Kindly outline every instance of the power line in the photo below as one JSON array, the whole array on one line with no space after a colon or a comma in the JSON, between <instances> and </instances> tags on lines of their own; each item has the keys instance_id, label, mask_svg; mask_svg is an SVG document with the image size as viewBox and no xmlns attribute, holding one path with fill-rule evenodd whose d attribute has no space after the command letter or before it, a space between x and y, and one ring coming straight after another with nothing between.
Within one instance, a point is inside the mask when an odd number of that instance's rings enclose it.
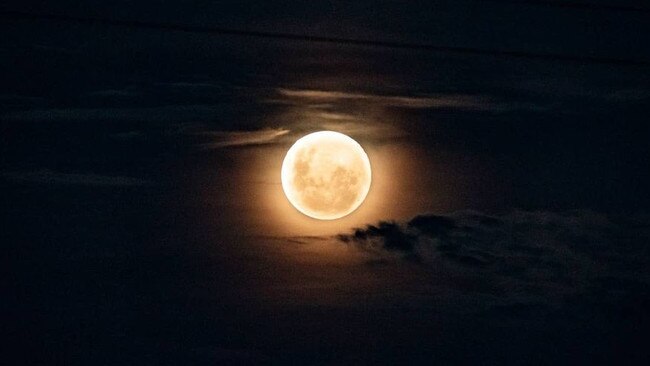
<instances>
[{"instance_id":1,"label":"power line","mask_svg":"<svg viewBox=\"0 0 650 366\"><path fill-rule=\"evenodd\" d=\"M608 11L627 12L645 14L650 14L650 8L645 7L618 5L586 3L587 2L565 1L543 0L476 0L479 2L485 2L507 4L528 5L575 9L595 11L603 11L610 12Z\"/></svg>"},{"instance_id":2,"label":"power line","mask_svg":"<svg viewBox=\"0 0 650 366\"><path fill-rule=\"evenodd\" d=\"M97 25L182 32L212 34L282 40L354 46L395 49L427 51L465 55L499 57L563 62L584 63L625 66L650 66L650 60L641 60L549 53L539 53L520 51L437 45L433 44L375 40L320 36L290 33L245 30L219 27L177 24L171 23L87 17L53 14L42 14L14 11L0 11L0 17L8 19L22 20L61 22L86 25Z\"/></svg>"}]
</instances>

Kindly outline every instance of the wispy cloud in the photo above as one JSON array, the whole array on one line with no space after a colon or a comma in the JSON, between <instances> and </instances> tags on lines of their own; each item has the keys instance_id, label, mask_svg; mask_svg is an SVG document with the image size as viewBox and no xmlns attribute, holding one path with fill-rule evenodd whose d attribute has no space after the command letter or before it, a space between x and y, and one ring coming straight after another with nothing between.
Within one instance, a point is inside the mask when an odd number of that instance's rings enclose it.
<instances>
[{"instance_id":1,"label":"wispy cloud","mask_svg":"<svg viewBox=\"0 0 650 366\"><path fill-rule=\"evenodd\" d=\"M134 87L129 87L122 89L111 89L99 90L88 93L88 96L95 97L105 97L112 98L110 97L119 98L126 98L137 97L141 95L141 93L137 91Z\"/></svg>"},{"instance_id":2,"label":"wispy cloud","mask_svg":"<svg viewBox=\"0 0 650 366\"><path fill-rule=\"evenodd\" d=\"M635 102L644 101L650 99L650 90L644 89L626 89L622 90L619 90L612 92L608 95L608 99L609 99L615 102Z\"/></svg>"},{"instance_id":3,"label":"wispy cloud","mask_svg":"<svg viewBox=\"0 0 650 366\"><path fill-rule=\"evenodd\" d=\"M265 124L272 126L284 126L297 136L320 130L333 130L357 138L377 141L390 141L408 135L407 131L398 122L400 117L382 110L373 106L369 108L358 108L352 105L330 105L326 103L321 103L308 101L306 104L298 102L281 108L281 112L276 115L269 116Z\"/></svg>"},{"instance_id":4,"label":"wispy cloud","mask_svg":"<svg viewBox=\"0 0 650 366\"><path fill-rule=\"evenodd\" d=\"M327 130L331 130L343 133L352 136L362 136L366 138L373 138L379 140L390 140L408 135L405 131L393 125L378 122L372 123L364 123L364 121L351 120L349 121L339 121L325 122L321 124L322 129Z\"/></svg>"},{"instance_id":5,"label":"wispy cloud","mask_svg":"<svg viewBox=\"0 0 650 366\"><path fill-rule=\"evenodd\" d=\"M290 131L286 129L278 129L268 128L266 129L251 131L204 131L192 133L196 135L206 136L210 138L211 142L202 144L199 146L203 149L216 149L229 147L253 145L259 145L273 143L278 138L289 133Z\"/></svg>"},{"instance_id":6,"label":"wispy cloud","mask_svg":"<svg viewBox=\"0 0 650 366\"><path fill-rule=\"evenodd\" d=\"M99 186L143 186L152 185L152 182L138 178L123 176L111 176L92 174L68 173L57 172L47 169L40 169L42 170L27 171L0 172L0 176L8 180L16 182L43 184L74 185Z\"/></svg>"},{"instance_id":7,"label":"wispy cloud","mask_svg":"<svg viewBox=\"0 0 650 366\"><path fill-rule=\"evenodd\" d=\"M321 102L337 101L346 100L377 104L385 106L418 109L441 108L466 109L477 110L492 110L499 106L490 98L483 96L477 96L460 94L438 95L414 96L390 95L383 95L347 92L304 89L292 89L280 88L276 91L284 97L302 99Z\"/></svg>"},{"instance_id":8,"label":"wispy cloud","mask_svg":"<svg viewBox=\"0 0 650 366\"><path fill-rule=\"evenodd\" d=\"M46 101L44 98L40 97L29 96L13 94L0 94L0 103L3 107L26 106L30 106L42 104Z\"/></svg>"},{"instance_id":9,"label":"wispy cloud","mask_svg":"<svg viewBox=\"0 0 650 366\"><path fill-rule=\"evenodd\" d=\"M4 114L2 118L7 121L48 121L65 122L88 121L145 121L168 122L176 122L180 120L209 121L213 119L215 115L219 115L222 110L221 106L211 105L173 105L169 106L136 108L81 108L59 109L37 109L12 112Z\"/></svg>"},{"instance_id":10,"label":"wispy cloud","mask_svg":"<svg viewBox=\"0 0 650 366\"><path fill-rule=\"evenodd\" d=\"M31 47L33 50L45 52L62 54L71 55L77 55L82 54L82 50L77 48L78 49L68 47L52 45L34 44Z\"/></svg>"},{"instance_id":11,"label":"wispy cloud","mask_svg":"<svg viewBox=\"0 0 650 366\"><path fill-rule=\"evenodd\" d=\"M199 88L218 89L222 89L229 86L229 85L221 83L207 82L188 82L182 81L180 82L157 83L156 85L160 86L176 88Z\"/></svg>"}]
</instances>

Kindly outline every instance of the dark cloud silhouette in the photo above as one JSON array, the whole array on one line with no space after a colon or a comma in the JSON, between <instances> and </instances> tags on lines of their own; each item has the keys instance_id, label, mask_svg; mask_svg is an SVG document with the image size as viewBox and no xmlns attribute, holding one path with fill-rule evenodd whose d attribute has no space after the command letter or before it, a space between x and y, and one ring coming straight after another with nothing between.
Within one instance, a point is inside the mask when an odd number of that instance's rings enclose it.
<instances>
[{"instance_id":1,"label":"dark cloud silhouette","mask_svg":"<svg viewBox=\"0 0 650 366\"><path fill-rule=\"evenodd\" d=\"M627 296L630 302L650 299L650 278L637 275L650 265L648 243L650 237L647 220L642 218L618 218L588 211L550 212L529 212L519 211L499 216L493 216L471 211L464 211L445 215L421 214L404 223L384 222L355 229L350 233L337 235L339 241L359 248L372 255L368 262L386 264L407 259L407 263L415 262L434 270L443 278L456 278L458 288L475 295L488 294L498 300L483 309L492 315L499 313L538 313L542 307L553 308L567 303L567 299L578 298L581 304L593 302L600 296Z\"/></svg>"},{"instance_id":2,"label":"dark cloud silhouette","mask_svg":"<svg viewBox=\"0 0 650 366\"><path fill-rule=\"evenodd\" d=\"M432 236L443 236L456 227L455 221L449 217L434 215L419 215L408 222L408 227L417 229L423 233Z\"/></svg>"},{"instance_id":3,"label":"dark cloud silhouette","mask_svg":"<svg viewBox=\"0 0 650 366\"><path fill-rule=\"evenodd\" d=\"M363 242L368 243L372 242L373 246L378 245L383 249L390 251L411 252L414 248L414 236L403 231L401 227L396 222L386 222L382 221L376 225L367 225L365 229L359 228L354 230L354 232L350 235L343 234L338 236L339 240L346 242Z\"/></svg>"}]
</instances>

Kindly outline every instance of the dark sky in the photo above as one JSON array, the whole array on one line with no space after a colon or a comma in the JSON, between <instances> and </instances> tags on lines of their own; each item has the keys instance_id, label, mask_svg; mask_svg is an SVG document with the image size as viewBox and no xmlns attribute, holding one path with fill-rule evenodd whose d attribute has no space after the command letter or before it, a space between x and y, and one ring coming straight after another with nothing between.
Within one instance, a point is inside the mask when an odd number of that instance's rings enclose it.
<instances>
[{"instance_id":1,"label":"dark sky","mask_svg":"<svg viewBox=\"0 0 650 366\"><path fill-rule=\"evenodd\" d=\"M0 238L4 245L4 311L9 364L399 364L648 364L650 332L650 161L650 6L638 1L284 1L262 2L230 1L21 1L2 4L0 20ZM367 151L373 167L373 187L361 208L342 220L322 222L302 216L287 202L280 185L280 167L286 150L302 135L322 129L341 131L356 139ZM179 31L173 25L429 45L430 49L409 49ZM150 28L91 20L98 19L160 24ZM64 21L59 15L90 21Z\"/></svg>"}]
</instances>

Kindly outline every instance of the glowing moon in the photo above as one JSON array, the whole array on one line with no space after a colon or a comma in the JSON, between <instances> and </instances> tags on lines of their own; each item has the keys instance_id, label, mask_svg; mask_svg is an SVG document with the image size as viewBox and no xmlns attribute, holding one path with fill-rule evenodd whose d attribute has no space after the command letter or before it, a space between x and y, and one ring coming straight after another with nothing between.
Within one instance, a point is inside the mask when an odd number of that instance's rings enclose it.
<instances>
[{"instance_id":1,"label":"glowing moon","mask_svg":"<svg viewBox=\"0 0 650 366\"><path fill-rule=\"evenodd\" d=\"M332 220L346 216L358 208L367 196L371 183L371 169L369 159L362 147L353 139L341 133L330 131L320 131L305 136L296 141L287 153L282 165L281 178L283 190L291 204L302 213L313 218L324 220Z\"/></svg>"}]
</instances>

